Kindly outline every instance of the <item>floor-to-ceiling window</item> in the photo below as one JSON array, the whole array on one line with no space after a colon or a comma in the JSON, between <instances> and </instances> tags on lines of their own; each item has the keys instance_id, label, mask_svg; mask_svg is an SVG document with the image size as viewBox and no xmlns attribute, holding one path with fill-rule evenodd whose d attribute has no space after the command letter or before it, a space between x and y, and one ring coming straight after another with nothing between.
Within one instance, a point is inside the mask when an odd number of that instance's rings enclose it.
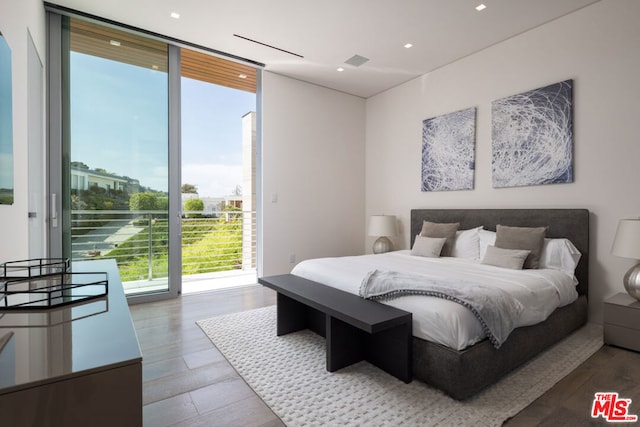
<instances>
[{"instance_id":1,"label":"floor-to-ceiling window","mask_svg":"<svg viewBox=\"0 0 640 427\"><path fill-rule=\"evenodd\" d=\"M63 243L70 246L64 250L75 260L111 257L116 260L127 294L168 290L169 264L169 179L168 44L70 17L68 24L69 54L65 65L68 69L69 106L68 115L69 138L68 145L70 186L64 197L70 197L70 238Z\"/></svg>"},{"instance_id":2,"label":"floor-to-ceiling window","mask_svg":"<svg viewBox=\"0 0 640 427\"><path fill-rule=\"evenodd\" d=\"M181 106L182 188L183 211L182 232L183 250L182 255L183 293L256 283L256 236L255 193L256 185L255 150L256 68L188 49L181 49Z\"/></svg>"},{"instance_id":3,"label":"floor-to-ceiling window","mask_svg":"<svg viewBox=\"0 0 640 427\"><path fill-rule=\"evenodd\" d=\"M248 159L243 156L243 143L255 152L256 68L171 44L159 39L97 22L49 13L50 67L49 139L51 151L50 221L51 255L61 255L75 260L116 259L127 295L178 295L182 289L182 276L240 270L255 273L255 154Z\"/></svg>"}]
</instances>

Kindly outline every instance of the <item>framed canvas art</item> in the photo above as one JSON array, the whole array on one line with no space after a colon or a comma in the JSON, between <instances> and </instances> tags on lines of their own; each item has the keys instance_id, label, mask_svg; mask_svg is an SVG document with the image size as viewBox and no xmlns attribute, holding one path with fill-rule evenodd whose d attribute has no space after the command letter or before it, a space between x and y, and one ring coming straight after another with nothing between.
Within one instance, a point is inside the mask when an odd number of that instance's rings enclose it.
<instances>
[{"instance_id":1,"label":"framed canvas art","mask_svg":"<svg viewBox=\"0 0 640 427\"><path fill-rule=\"evenodd\" d=\"M476 107L466 109L423 120L422 141L422 192L474 189L475 156L475 131Z\"/></svg>"},{"instance_id":2,"label":"framed canvas art","mask_svg":"<svg viewBox=\"0 0 640 427\"><path fill-rule=\"evenodd\" d=\"M573 182L573 126L572 95L573 83L571 79L554 84L497 100L492 103L492 179L494 188L524 186Z\"/></svg>"}]
</instances>

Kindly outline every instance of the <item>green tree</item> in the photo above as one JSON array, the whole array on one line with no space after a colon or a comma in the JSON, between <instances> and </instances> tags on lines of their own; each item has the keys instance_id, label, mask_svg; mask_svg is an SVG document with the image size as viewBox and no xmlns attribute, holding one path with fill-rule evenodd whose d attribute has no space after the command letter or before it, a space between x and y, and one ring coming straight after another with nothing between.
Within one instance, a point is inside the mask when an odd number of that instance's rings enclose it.
<instances>
[{"instance_id":1,"label":"green tree","mask_svg":"<svg viewBox=\"0 0 640 427\"><path fill-rule=\"evenodd\" d=\"M83 210L87 209L87 204L85 201L81 200L79 196L76 194L72 194L71 196L71 200L72 210Z\"/></svg>"},{"instance_id":2,"label":"green tree","mask_svg":"<svg viewBox=\"0 0 640 427\"><path fill-rule=\"evenodd\" d=\"M162 196L157 198L157 209L160 210L164 210L164 211L168 210L168 199L166 196Z\"/></svg>"},{"instance_id":3,"label":"green tree","mask_svg":"<svg viewBox=\"0 0 640 427\"><path fill-rule=\"evenodd\" d=\"M89 168L85 163L77 161L72 161L70 164L70 165L81 169L85 169L88 170Z\"/></svg>"},{"instance_id":4,"label":"green tree","mask_svg":"<svg viewBox=\"0 0 640 427\"><path fill-rule=\"evenodd\" d=\"M186 194L198 194L197 188L195 185L186 183L182 185L181 189L181 193Z\"/></svg>"},{"instance_id":5,"label":"green tree","mask_svg":"<svg viewBox=\"0 0 640 427\"><path fill-rule=\"evenodd\" d=\"M188 212L189 211L195 211L200 212L204 210L204 203L201 199L197 198L192 198L185 201L184 210ZM198 218L202 216L200 213L188 213L185 217L192 218Z\"/></svg>"},{"instance_id":6,"label":"green tree","mask_svg":"<svg viewBox=\"0 0 640 427\"><path fill-rule=\"evenodd\" d=\"M131 195L129 202L130 210L134 211L141 210L154 210L158 209L158 198L157 194L149 192L142 193L136 193Z\"/></svg>"}]
</instances>

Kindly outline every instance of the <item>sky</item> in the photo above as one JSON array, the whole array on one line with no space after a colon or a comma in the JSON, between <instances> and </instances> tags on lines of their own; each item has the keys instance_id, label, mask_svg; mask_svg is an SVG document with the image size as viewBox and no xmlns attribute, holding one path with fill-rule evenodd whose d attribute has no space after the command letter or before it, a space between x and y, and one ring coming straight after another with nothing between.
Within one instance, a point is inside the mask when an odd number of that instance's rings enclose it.
<instances>
[{"instance_id":1,"label":"sky","mask_svg":"<svg viewBox=\"0 0 640 427\"><path fill-rule=\"evenodd\" d=\"M163 72L71 52L71 161L80 161L92 169L101 168L111 173L138 179L142 185L158 191L168 191L167 74ZM196 185L200 197L229 196L242 181L242 116L255 109L255 94L189 79L182 78L182 183Z\"/></svg>"},{"instance_id":2,"label":"sky","mask_svg":"<svg viewBox=\"0 0 640 427\"><path fill-rule=\"evenodd\" d=\"M242 117L250 111L256 111L255 94L182 77L182 182L196 185L200 196L231 195L237 186L242 184Z\"/></svg>"},{"instance_id":3,"label":"sky","mask_svg":"<svg viewBox=\"0 0 640 427\"><path fill-rule=\"evenodd\" d=\"M13 156L12 105L12 90L11 67L11 52L4 38L0 32L0 189L13 189Z\"/></svg>"}]
</instances>

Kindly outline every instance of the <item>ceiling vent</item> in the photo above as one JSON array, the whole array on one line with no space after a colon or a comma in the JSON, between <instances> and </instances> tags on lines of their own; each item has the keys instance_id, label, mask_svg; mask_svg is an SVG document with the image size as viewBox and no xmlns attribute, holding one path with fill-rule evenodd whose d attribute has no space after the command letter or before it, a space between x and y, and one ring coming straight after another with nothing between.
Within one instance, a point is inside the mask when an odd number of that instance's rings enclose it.
<instances>
[{"instance_id":1,"label":"ceiling vent","mask_svg":"<svg viewBox=\"0 0 640 427\"><path fill-rule=\"evenodd\" d=\"M369 61L369 59L365 57L356 54L350 58L345 61L345 63L353 66L358 67Z\"/></svg>"}]
</instances>

